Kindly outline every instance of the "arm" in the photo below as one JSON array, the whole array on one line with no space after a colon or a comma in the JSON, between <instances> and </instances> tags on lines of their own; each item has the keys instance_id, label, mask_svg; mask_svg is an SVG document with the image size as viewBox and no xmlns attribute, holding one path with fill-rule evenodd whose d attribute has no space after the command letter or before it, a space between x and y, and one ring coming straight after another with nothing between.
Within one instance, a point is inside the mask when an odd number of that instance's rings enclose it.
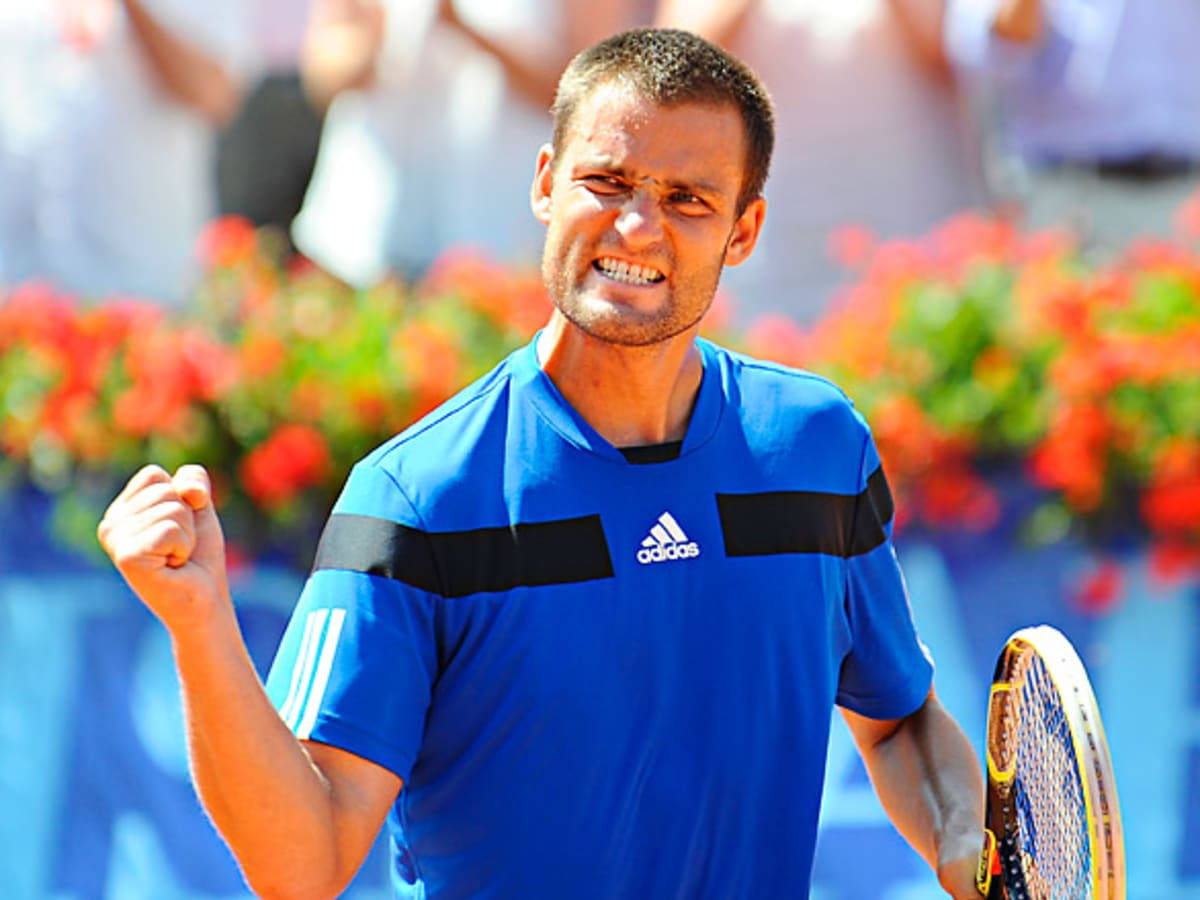
<instances>
[{"instance_id":1,"label":"arm","mask_svg":"<svg viewBox=\"0 0 1200 900\"><path fill-rule=\"evenodd\" d=\"M894 21L907 46L920 64L940 82L950 82L952 78L952 69L945 50L943 37L946 0L887 0L887 5Z\"/></svg>"},{"instance_id":2,"label":"arm","mask_svg":"<svg viewBox=\"0 0 1200 900\"><path fill-rule=\"evenodd\" d=\"M975 882L976 867L983 844L984 790L981 771L972 748L959 726L940 704L932 690L921 707L909 716L894 720L873 720L842 709L882 805L900 832L938 874L939 882L949 895L960 900L979 897Z\"/></svg>"},{"instance_id":3,"label":"arm","mask_svg":"<svg viewBox=\"0 0 1200 900\"><path fill-rule=\"evenodd\" d=\"M351 89L366 89L374 82L379 54L383 46L386 12L380 0L314 0L306 28L299 67L305 91L316 109L325 109L340 92Z\"/></svg>"},{"instance_id":4,"label":"arm","mask_svg":"<svg viewBox=\"0 0 1200 900\"><path fill-rule=\"evenodd\" d=\"M163 27L142 4L141 0L122 0L134 36L143 51L157 79L169 94L179 102L195 110L215 125L220 126L228 123L236 113L241 91L233 78L217 61L197 47Z\"/></svg>"},{"instance_id":5,"label":"arm","mask_svg":"<svg viewBox=\"0 0 1200 900\"><path fill-rule=\"evenodd\" d=\"M1020 44L1034 44L1040 40L1044 32L1045 24L1042 0L1002 0L992 20L992 33L1001 38Z\"/></svg>"},{"instance_id":6,"label":"arm","mask_svg":"<svg viewBox=\"0 0 1200 900\"><path fill-rule=\"evenodd\" d=\"M236 857L249 886L259 895L267 898L331 896L342 890L358 869L402 783L393 773L336 748L298 741L278 716L263 689L240 634L226 580L223 535L212 505L208 475L198 466L183 466L173 477L155 465L139 471L109 507L98 529L99 540L129 584L169 631L182 689L192 776L204 807Z\"/></svg>"},{"instance_id":7,"label":"arm","mask_svg":"<svg viewBox=\"0 0 1200 900\"><path fill-rule=\"evenodd\" d=\"M671 27L689 30L720 46L727 47L735 42L750 13L757 4L758 0L724 0L716 3L698 4L693 0L659 0L655 14L654 25L658 27Z\"/></svg>"},{"instance_id":8,"label":"arm","mask_svg":"<svg viewBox=\"0 0 1200 900\"><path fill-rule=\"evenodd\" d=\"M514 89L538 109L548 109L554 100L560 75L572 56L578 51L594 42L633 25L633 4L627 0L612 0L603 4L565 3L560 11L564 18L564 39L559 45L550 47L511 43L481 32L459 15L452 0L438 0L438 21L457 31L477 47L497 59Z\"/></svg>"}]
</instances>

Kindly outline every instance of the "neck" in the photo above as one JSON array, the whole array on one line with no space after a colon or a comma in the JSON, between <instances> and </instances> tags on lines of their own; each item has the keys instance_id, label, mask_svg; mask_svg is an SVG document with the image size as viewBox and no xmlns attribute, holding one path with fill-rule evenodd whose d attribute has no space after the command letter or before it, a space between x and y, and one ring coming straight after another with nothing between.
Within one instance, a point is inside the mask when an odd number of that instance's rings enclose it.
<instances>
[{"instance_id":1,"label":"neck","mask_svg":"<svg viewBox=\"0 0 1200 900\"><path fill-rule=\"evenodd\" d=\"M642 348L608 343L585 333L556 311L538 340L537 351L540 366L573 408L602 436L617 447L639 446L683 439L703 375L703 367L695 340L696 328L668 340Z\"/></svg>"}]
</instances>

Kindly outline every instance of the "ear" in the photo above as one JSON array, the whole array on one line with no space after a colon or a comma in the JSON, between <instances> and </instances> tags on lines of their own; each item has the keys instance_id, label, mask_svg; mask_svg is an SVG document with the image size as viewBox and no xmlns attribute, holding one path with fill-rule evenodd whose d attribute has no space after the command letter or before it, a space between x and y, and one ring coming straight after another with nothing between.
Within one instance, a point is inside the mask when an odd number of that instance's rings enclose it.
<instances>
[{"instance_id":1,"label":"ear","mask_svg":"<svg viewBox=\"0 0 1200 900\"><path fill-rule=\"evenodd\" d=\"M765 218L766 200L760 196L750 202L734 224L726 247L724 263L728 266L737 266L749 257L757 242Z\"/></svg>"},{"instance_id":2,"label":"ear","mask_svg":"<svg viewBox=\"0 0 1200 900\"><path fill-rule=\"evenodd\" d=\"M539 150L537 158L535 174L531 187L530 201L532 210L536 218L545 225L549 224L551 216L553 181L553 150L550 144L544 144Z\"/></svg>"}]
</instances>

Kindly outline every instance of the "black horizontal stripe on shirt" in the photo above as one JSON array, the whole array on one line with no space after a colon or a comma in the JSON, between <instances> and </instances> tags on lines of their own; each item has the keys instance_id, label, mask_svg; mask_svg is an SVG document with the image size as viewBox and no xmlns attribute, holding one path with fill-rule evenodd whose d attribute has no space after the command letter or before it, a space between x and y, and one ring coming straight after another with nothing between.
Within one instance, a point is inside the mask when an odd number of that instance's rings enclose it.
<instances>
[{"instance_id":1,"label":"black horizontal stripe on shirt","mask_svg":"<svg viewBox=\"0 0 1200 900\"><path fill-rule=\"evenodd\" d=\"M460 531L429 532L377 517L335 512L328 520L318 546L313 571L328 569L350 570L390 578L429 592L448 597L459 597L482 592L500 592L516 588L572 583L613 577L613 566L599 515Z\"/></svg>"},{"instance_id":2,"label":"black horizontal stripe on shirt","mask_svg":"<svg viewBox=\"0 0 1200 900\"><path fill-rule=\"evenodd\" d=\"M883 543L886 538L885 527L895 514L892 497L881 467L877 468L861 492L852 495L811 491L780 491L738 494L716 494L716 500L724 538L726 555L732 557L798 553L820 553L848 557L864 554Z\"/></svg>"}]
</instances>

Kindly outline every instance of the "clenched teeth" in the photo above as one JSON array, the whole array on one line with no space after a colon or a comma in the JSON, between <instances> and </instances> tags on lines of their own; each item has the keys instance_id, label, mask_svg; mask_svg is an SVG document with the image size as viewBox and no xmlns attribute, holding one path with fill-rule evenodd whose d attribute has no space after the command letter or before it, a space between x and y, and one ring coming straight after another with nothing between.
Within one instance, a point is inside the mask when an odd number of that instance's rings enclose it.
<instances>
[{"instance_id":1,"label":"clenched teeth","mask_svg":"<svg viewBox=\"0 0 1200 900\"><path fill-rule=\"evenodd\" d=\"M650 267L645 267L612 258L602 258L597 260L595 264L596 268L609 278L628 284L643 285L652 284L660 281L665 277L662 273Z\"/></svg>"}]
</instances>

